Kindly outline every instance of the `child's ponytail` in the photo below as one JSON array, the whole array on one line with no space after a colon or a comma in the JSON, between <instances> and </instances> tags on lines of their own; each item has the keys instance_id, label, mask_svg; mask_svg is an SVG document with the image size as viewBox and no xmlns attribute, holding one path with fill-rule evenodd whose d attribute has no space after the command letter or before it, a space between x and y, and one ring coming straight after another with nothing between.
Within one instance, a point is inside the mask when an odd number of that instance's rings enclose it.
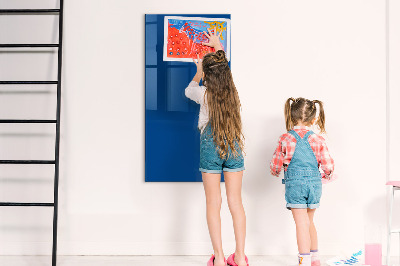
<instances>
[{"instance_id":1,"label":"child's ponytail","mask_svg":"<svg viewBox=\"0 0 400 266\"><path fill-rule=\"evenodd\" d=\"M285 113L285 119L286 127L287 131L289 131L293 129L293 122L291 112L291 105L290 101L294 102L294 99L292 98L288 98L285 104L285 110L284 115Z\"/></svg>"},{"instance_id":2,"label":"child's ponytail","mask_svg":"<svg viewBox=\"0 0 400 266\"><path fill-rule=\"evenodd\" d=\"M325 127L325 116L323 107L323 103L321 101L317 100L313 100L313 104L319 104L320 109L318 118L317 123L318 126L322 134L326 132Z\"/></svg>"}]
</instances>

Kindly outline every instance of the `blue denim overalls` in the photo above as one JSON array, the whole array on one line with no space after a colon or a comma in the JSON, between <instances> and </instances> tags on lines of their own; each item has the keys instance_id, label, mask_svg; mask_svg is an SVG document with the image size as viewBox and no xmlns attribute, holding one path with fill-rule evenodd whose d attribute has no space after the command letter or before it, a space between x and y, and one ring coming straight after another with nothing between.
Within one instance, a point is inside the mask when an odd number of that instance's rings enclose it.
<instances>
[{"instance_id":1,"label":"blue denim overalls","mask_svg":"<svg viewBox=\"0 0 400 266\"><path fill-rule=\"evenodd\" d=\"M319 169L318 162L314 153L308 141L309 136L315 132L309 130L302 139L294 130L288 132L295 137L297 141L293 156L284 174L285 193L286 205L287 209L296 208L304 208L314 209L319 207L320 199L322 191L321 175Z\"/></svg>"}]
</instances>

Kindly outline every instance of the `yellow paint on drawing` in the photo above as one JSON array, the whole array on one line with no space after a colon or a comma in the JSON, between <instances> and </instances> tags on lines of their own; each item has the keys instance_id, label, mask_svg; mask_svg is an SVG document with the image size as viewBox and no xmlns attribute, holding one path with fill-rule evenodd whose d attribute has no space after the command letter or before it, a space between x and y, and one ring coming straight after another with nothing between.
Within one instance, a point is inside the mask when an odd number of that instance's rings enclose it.
<instances>
[{"instance_id":1,"label":"yellow paint on drawing","mask_svg":"<svg viewBox=\"0 0 400 266\"><path fill-rule=\"evenodd\" d=\"M203 21L208 24L209 24L209 27L212 31L212 29L216 29L219 32L226 30L226 27L223 26L224 22L212 21ZM220 36L222 40L224 40L223 37L222 33L221 36Z\"/></svg>"}]
</instances>

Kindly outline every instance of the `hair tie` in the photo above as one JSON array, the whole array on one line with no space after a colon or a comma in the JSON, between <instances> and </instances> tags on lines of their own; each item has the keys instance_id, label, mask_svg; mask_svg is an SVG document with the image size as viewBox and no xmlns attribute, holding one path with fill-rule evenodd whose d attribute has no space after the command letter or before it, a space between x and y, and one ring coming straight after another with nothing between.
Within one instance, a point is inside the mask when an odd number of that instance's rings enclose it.
<instances>
[{"instance_id":1,"label":"hair tie","mask_svg":"<svg viewBox=\"0 0 400 266\"><path fill-rule=\"evenodd\" d=\"M209 67L209 68L213 68L219 66L223 66L221 65L225 66L229 65L225 62L224 62L222 63L215 64Z\"/></svg>"}]
</instances>

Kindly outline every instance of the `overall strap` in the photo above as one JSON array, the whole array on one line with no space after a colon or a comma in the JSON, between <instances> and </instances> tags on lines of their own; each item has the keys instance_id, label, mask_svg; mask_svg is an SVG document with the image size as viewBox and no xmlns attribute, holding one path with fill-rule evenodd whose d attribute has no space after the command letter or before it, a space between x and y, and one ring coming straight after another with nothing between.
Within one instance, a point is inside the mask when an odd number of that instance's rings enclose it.
<instances>
[{"instance_id":1,"label":"overall strap","mask_svg":"<svg viewBox=\"0 0 400 266\"><path fill-rule=\"evenodd\" d=\"M297 141L301 140L301 138L298 134L298 133L293 130L292 130L287 133L289 133L295 137Z\"/></svg>"},{"instance_id":2,"label":"overall strap","mask_svg":"<svg viewBox=\"0 0 400 266\"><path fill-rule=\"evenodd\" d=\"M308 137L313 134L314 134L314 132L310 130L311 131L309 131L305 134L303 138L304 140L308 140Z\"/></svg>"}]
</instances>

